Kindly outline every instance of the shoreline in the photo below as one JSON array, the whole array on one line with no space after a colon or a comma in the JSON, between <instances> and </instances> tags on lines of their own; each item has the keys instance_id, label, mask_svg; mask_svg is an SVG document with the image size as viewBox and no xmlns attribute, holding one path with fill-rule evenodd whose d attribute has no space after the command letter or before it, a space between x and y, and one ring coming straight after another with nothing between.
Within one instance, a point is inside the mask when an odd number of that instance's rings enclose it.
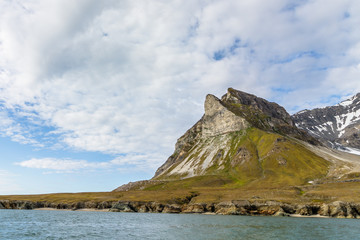
<instances>
[{"instance_id":1,"label":"shoreline","mask_svg":"<svg viewBox=\"0 0 360 240\"><path fill-rule=\"evenodd\" d=\"M323 216L318 214L314 215L306 215L294 214L290 214L289 217L298 218L333 218L329 216Z\"/></svg>"},{"instance_id":2,"label":"shoreline","mask_svg":"<svg viewBox=\"0 0 360 240\"><path fill-rule=\"evenodd\" d=\"M76 211L83 212L115 212L110 210L112 209L90 209L92 208L78 209L75 210L71 209L66 209L46 208L35 208L33 209L29 209L27 210L44 211L67 211L72 212ZM283 217L302 218L331 218L333 217L326 216L322 216L318 214L314 215L306 215L294 214L290 214L285 216L265 215L237 215L240 216L262 216L279 217ZM167 213L170 214L189 214L208 215L235 215L233 214L218 214L213 212L197 213L187 213L181 212L179 213ZM0 209L1 210L24 210L22 209ZM145 213L152 213L150 212L142 212ZM135 213L139 213L137 212L132 212Z\"/></svg>"},{"instance_id":3,"label":"shoreline","mask_svg":"<svg viewBox=\"0 0 360 240\"><path fill-rule=\"evenodd\" d=\"M109 209L99 209L91 208L75 209L64 209L48 208L33 208L35 209L31 209L29 210L42 211L75 211L92 212L109 212ZM17 209L12 209L15 210Z\"/></svg>"},{"instance_id":4,"label":"shoreline","mask_svg":"<svg viewBox=\"0 0 360 240\"><path fill-rule=\"evenodd\" d=\"M232 215L255 216L268 216L314 218L360 218L360 204L336 201L337 202L327 203L292 204L273 201L259 201L237 200L215 203L172 203L150 202L127 201L97 202L90 201L70 203L39 202L8 200L0 200L0 209L10 209L47 211L73 211L112 212L149 213L197 214L212 215Z\"/></svg>"}]
</instances>

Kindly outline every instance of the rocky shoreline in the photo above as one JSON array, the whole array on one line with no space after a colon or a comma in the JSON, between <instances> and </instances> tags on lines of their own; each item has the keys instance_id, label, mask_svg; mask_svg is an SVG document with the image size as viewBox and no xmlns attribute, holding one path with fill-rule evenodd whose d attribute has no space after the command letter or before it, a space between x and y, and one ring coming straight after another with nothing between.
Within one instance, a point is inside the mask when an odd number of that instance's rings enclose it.
<instances>
[{"instance_id":1,"label":"rocky shoreline","mask_svg":"<svg viewBox=\"0 0 360 240\"><path fill-rule=\"evenodd\" d=\"M337 201L330 203L292 204L283 203L274 201L256 201L238 200L216 203L199 203L177 204L167 204L155 202L118 201L114 202L105 201L103 202L79 202L70 204L64 203L39 202L27 201L4 200L0 200L0 209L27 209L25 210L40 209L69 210L89 210L100 211L123 212L158 213L172 213L176 214L180 213L232 215L261 216L303 216L343 218L360 218L360 204Z\"/></svg>"}]
</instances>

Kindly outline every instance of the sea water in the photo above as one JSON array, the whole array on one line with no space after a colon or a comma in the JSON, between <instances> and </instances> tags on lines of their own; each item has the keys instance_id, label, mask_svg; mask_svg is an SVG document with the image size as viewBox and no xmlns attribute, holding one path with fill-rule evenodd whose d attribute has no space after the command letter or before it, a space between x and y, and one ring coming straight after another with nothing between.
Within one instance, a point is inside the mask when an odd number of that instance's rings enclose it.
<instances>
[{"instance_id":1,"label":"sea water","mask_svg":"<svg viewBox=\"0 0 360 240\"><path fill-rule=\"evenodd\" d=\"M101 212L29 210L0 210L0 239L101 239L105 240L110 239L227 239L333 239L360 239L360 220L354 219L299 218L285 217L272 217L230 216L211 215L177 214L133 213Z\"/></svg>"}]
</instances>

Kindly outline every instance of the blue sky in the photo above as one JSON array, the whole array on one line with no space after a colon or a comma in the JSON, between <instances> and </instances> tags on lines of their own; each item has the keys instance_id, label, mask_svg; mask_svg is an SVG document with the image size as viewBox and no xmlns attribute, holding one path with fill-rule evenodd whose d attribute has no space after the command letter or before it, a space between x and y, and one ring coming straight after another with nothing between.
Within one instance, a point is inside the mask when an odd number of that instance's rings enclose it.
<instances>
[{"instance_id":1,"label":"blue sky","mask_svg":"<svg viewBox=\"0 0 360 240\"><path fill-rule=\"evenodd\" d=\"M152 178L156 169L173 153L175 141L202 116L205 96L210 93L220 97L230 87L249 92L283 105L290 112L335 104L360 91L360 2L356 0L275 0L271 1L253 0L195 0L187 1L169 0L107 1L85 0L74 1L66 0L2 0L0 4L0 125L0 194L95 191L109 191L126 182Z\"/></svg>"}]
</instances>

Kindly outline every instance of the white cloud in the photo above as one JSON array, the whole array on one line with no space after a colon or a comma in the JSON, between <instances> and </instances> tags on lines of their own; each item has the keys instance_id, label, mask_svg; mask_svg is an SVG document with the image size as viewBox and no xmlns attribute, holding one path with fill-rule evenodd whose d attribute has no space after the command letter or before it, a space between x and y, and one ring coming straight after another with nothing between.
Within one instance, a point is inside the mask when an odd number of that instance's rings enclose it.
<instances>
[{"instance_id":1,"label":"white cloud","mask_svg":"<svg viewBox=\"0 0 360 240\"><path fill-rule=\"evenodd\" d=\"M157 156L143 163L156 168L171 152L176 139L201 117L203 110L202 103L207 92L221 96L228 86L247 91L284 103L287 109L294 111L323 104L323 100L334 94L345 96L360 91L358 65L360 61L359 51L360 39L360 4L357 0L337 1L289 1L285 0L265 1L256 0L240 1L225 0L211 1L202 0L194 1L105 1L33 1L4 1L0 3L0 101L5 124L0 126L2 134L24 143L51 145L57 143L83 150L131 156L147 154ZM84 166L88 162L63 162L53 166L76 167ZM53 161L49 159L41 165L33 159L29 164L49 167ZM136 158L126 158L123 162L137 162Z\"/></svg>"},{"instance_id":2,"label":"white cloud","mask_svg":"<svg viewBox=\"0 0 360 240\"><path fill-rule=\"evenodd\" d=\"M24 167L41 169L58 170L77 170L81 169L98 168L104 168L108 167L108 163L107 162L97 163L91 163L87 161L83 160L58 159L50 158L43 158L39 159L35 158L32 158L32 159L21 162L15 163L18 165Z\"/></svg>"},{"instance_id":3,"label":"white cloud","mask_svg":"<svg viewBox=\"0 0 360 240\"><path fill-rule=\"evenodd\" d=\"M49 170L50 172L45 173L65 173L63 172L72 173L81 171L102 170L122 170L125 168L135 168L139 170L151 170L158 166L162 162L159 162L159 155L132 154L134 155L129 155L119 156L113 159L108 161L96 162L92 162L85 160L68 159L46 158L34 158L20 162L16 162L15 164L22 167L37 169ZM0 173L1 176L1 170Z\"/></svg>"}]
</instances>

